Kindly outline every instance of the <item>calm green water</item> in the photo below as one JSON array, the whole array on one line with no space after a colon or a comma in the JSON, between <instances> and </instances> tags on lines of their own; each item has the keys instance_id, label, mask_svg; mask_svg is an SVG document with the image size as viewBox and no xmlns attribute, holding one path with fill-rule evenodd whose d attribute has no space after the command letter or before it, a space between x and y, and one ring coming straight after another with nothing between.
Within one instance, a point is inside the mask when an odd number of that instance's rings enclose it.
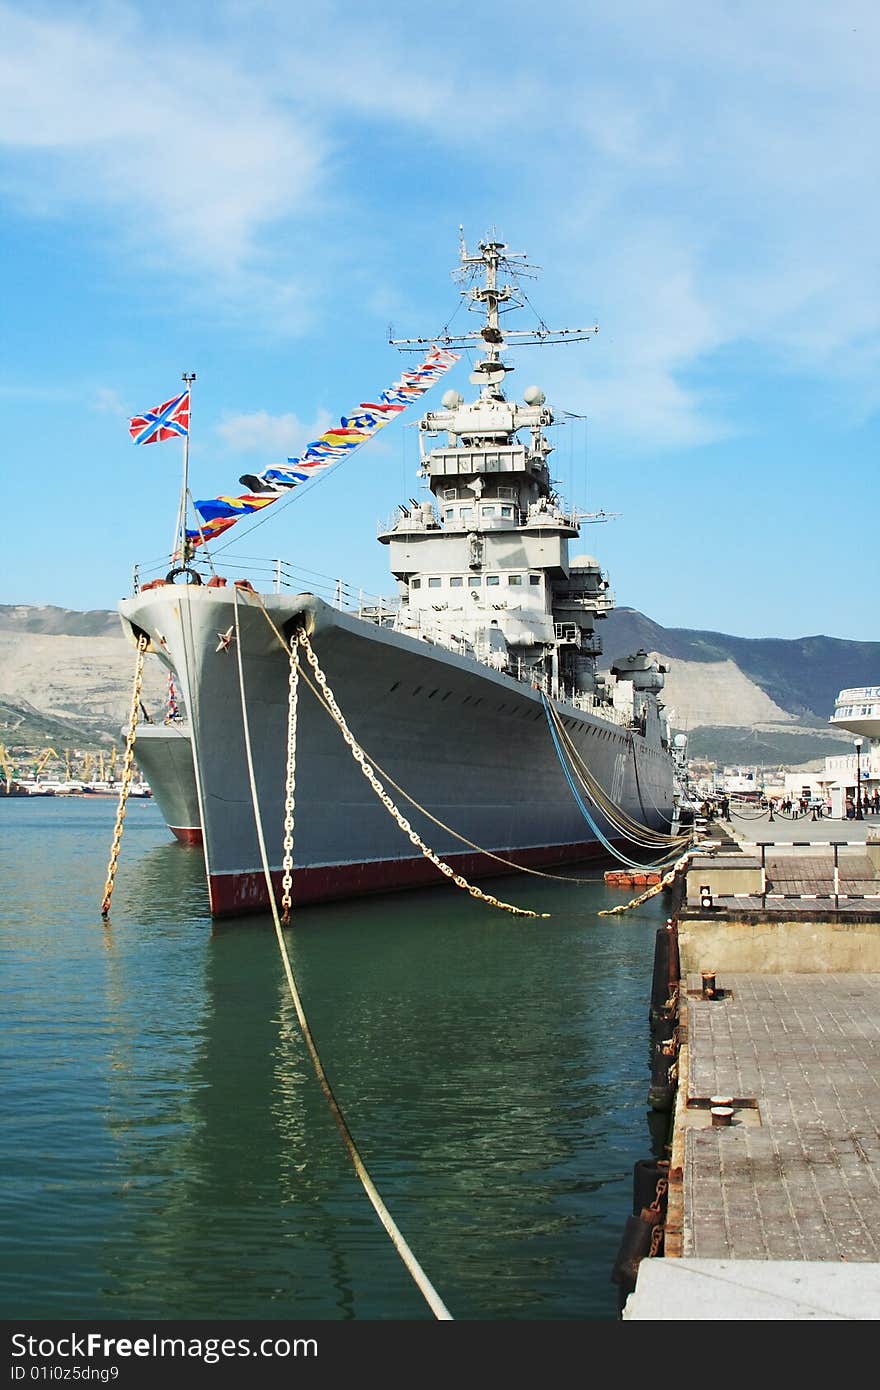
<instances>
[{"instance_id":1,"label":"calm green water","mask_svg":"<svg viewBox=\"0 0 880 1390\"><path fill-rule=\"evenodd\" d=\"M2 1124L2 1315L21 1318L417 1319L431 1316L371 1209L346 1156L300 1037L269 918L214 925L207 914L200 853L172 843L154 804L131 802L110 922L99 913L115 808L110 800L58 799L0 801L0 947L4 998ZM617 1292L608 1277L631 1201L631 1167L666 1138L649 1132L649 1002L654 932L665 916L662 898L623 918L599 919L596 908L621 900L599 884L578 889L519 876L497 882L499 897L554 914L539 923L494 912L450 888L302 910L290 937L294 969L324 1063L373 1178L423 1267L455 1317L467 1319L614 1319Z\"/></svg>"}]
</instances>

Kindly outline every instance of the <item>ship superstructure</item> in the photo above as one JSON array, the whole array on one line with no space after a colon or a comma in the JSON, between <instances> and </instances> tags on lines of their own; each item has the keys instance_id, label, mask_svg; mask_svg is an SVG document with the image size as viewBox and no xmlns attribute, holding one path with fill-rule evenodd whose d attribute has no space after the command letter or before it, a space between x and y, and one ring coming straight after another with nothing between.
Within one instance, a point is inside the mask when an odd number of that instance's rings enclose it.
<instances>
[{"instance_id":1,"label":"ship superstructure","mask_svg":"<svg viewBox=\"0 0 880 1390\"><path fill-rule=\"evenodd\" d=\"M477 399L467 403L457 390L446 391L439 410L429 411L420 421L421 472L433 499L399 506L397 514L378 535L389 548L390 569L399 582L398 630L452 647L581 706L614 715L614 698L596 664L603 647L595 625L614 607L609 582L598 561L588 554L569 558L569 542L579 537L582 520L603 520L604 513L578 514L566 508L554 488L549 461L553 448L547 432L555 418L540 387L528 386L521 402L506 398L503 383L513 368L501 355L508 339L535 342L574 340L596 332L598 328L504 333L500 323L501 308L516 300L516 285L499 282L499 271L524 272L523 257L511 257L505 244L487 239L471 257L462 246L462 271L482 268L486 282L465 292L475 307L485 310L485 324L476 332L442 340L444 347L478 344L484 353L469 377L478 389ZM635 678L628 691L660 690L663 676L655 666L649 679ZM644 702L637 695L635 717L641 720ZM397 340L399 346L420 345L422 340Z\"/></svg>"}]
</instances>

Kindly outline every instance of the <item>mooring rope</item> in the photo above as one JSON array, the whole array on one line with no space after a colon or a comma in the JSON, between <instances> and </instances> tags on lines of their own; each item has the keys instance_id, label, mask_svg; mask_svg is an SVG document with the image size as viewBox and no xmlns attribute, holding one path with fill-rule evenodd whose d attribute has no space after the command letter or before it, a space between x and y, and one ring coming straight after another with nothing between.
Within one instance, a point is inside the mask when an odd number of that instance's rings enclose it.
<instances>
[{"instance_id":1,"label":"mooring rope","mask_svg":"<svg viewBox=\"0 0 880 1390\"><path fill-rule=\"evenodd\" d=\"M118 805L101 911L102 917L108 917L116 877L128 796L133 775L133 758L143 677L144 659L148 644L148 639L145 634L140 634L137 640L137 650L131 702Z\"/></svg>"},{"instance_id":2,"label":"mooring rope","mask_svg":"<svg viewBox=\"0 0 880 1390\"><path fill-rule=\"evenodd\" d=\"M558 734L567 751L575 775L590 799L620 833L632 843L647 849L667 849L670 853L690 837L680 834L676 835L654 830L649 826L638 821L614 801L601 785L577 749L558 713L544 698ZM638 783L638 773L633 742L636 777Z\"/></svg>"},{"instance_id":3,"label":"mooring rope","mask_svg":"<svg viewBox=\"0 0 880 1390\"><path fill-rule=\"evenodd\" d=\"M565 748L571 768L590 800L606 817L614 828L632 843L646 849L669 849L674 838L639 822L614 801L601 785L577 749L557 711L545 700L545 709L559 737L559 743Z\"/></svg>"},{"instance_id":4,"label":"mooring rope","mask_svg":"<svg viewBox=\"0 0 880 1390\"><path fill-rule=\"evenodd\" d=\"M237 588L234 592L234 615L243 733L255 824L265 881L278 944L289 989L301 1030L317 1076L357 1175L376 1213L408 1271L437 1319L452 1320L452 1316L437 1293L393 1219L367 1170L324 1069L305 1014L288 954L274 893L263 828L253 762L241 647Z\"/></svg>"},{"instance_id":5,"label":"mooring rope","mask_svg":"<svg viewBox=\"0 0 880 1390\"><path fill-rule=\"evenodd\" d=\"M605 847L611 855L629 867L638 870L649 868L659 868L669 863L669 854L654 863L645 864L631 859L613 844L604 834L598 824L585 805L579 793L564 755L554 723L553 713L546 696L542 696L549 729L561 768L577 805L588 824L597 838Z\"/></svg>"}]
</instances>

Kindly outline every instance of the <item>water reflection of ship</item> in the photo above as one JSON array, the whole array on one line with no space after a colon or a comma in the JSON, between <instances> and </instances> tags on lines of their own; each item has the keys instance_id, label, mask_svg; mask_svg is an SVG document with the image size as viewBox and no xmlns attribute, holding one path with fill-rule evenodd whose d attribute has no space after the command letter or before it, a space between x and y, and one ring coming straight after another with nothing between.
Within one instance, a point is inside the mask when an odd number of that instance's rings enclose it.
<instances>
[{"instance_id":1,"label":"water reflection of ship","mask_svg":"<svg viewBox=\"0 0 880 1390\"><path fill-rule=\"evenodd\" d=\"M510 953L494 932L475 938L480 906L468 903L453 914L443 892L426 894L415 925L412 908L398 899L301 911L290 946L324 1062L372 1174L400 1226L441 1291L455 1291L457 1316L536 1316L561 1263L573 1270L581 1256L583 1205L613 1177L583 1171L583 1129L605 1111L602 1066L590 1045L593 1023L585 1013L553 1017L548 1047L547 999L558 960L545 975L533 959L529 991L521 991L523 956ZM249 1316L266 1316L285 1304L303 1316L418 1317L426 1312L357 1185L311 1070L266 928L251 920L212 935L204 969L209 1005L192 1074L193 1108L200 1118L182 1155L181 1168L191 1174L192 1194L181 1188L180 1223L198 1239L202 1205L224 1204L234 1261L213 1255L210 1282L234 1281ZM593 966L584 958L571 972L588 998ZM498 1288L485 1278L485 1259L507 1270ZM463 1261L462 1252L476 1240L484 1253ZM462 979L462 951L469 965Z\"/></svg>"},{"instance_id":2,"label":"water reflection of ship","mask_svg":"<svg viewBox=\"0 0 880 1390\"><path fill-rule=\"evenodd\" d=\"M302 1316L351 1316L351 1296L342 1251L348 1236L334 1209L334 1193L355 1183L302 1046L297 1023L269 938L259 931L250 943L234 935L202 936L203 951L193 950L193 923L177 912L149 924L184 967L173 989L147 990L126 975L126 954L110 945L110 1015L114 1017L109 1125L119 1147L125 1238L106 1244L107 1274L115 1299L130 1316L205 1317L207 1309L237 1317ZM167 863L193 864L168 846L166 855L153 855L144 884ZM159 1048L144 1047L147 1038L156 1038Z\"/></svg>"}]
</instances>

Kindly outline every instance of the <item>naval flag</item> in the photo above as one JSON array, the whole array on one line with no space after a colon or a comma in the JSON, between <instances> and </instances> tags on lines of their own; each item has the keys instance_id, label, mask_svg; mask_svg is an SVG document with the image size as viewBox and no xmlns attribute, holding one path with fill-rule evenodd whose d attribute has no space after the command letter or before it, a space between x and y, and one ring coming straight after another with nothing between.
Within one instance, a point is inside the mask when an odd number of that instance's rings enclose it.
<instances>
[{"instance_id":1,"label":"naval flag","mask_svg":"<svg viewBox=\"0 0 880 1390\"><path fill-rule=\"evenodd\" d=\"M153 410L131 418L129 424L130 433L135 444L146 444L173 438L186 438L188 434L190 413L190 390L186 391L160 405Z\"/></svg>"}]
</instances>

